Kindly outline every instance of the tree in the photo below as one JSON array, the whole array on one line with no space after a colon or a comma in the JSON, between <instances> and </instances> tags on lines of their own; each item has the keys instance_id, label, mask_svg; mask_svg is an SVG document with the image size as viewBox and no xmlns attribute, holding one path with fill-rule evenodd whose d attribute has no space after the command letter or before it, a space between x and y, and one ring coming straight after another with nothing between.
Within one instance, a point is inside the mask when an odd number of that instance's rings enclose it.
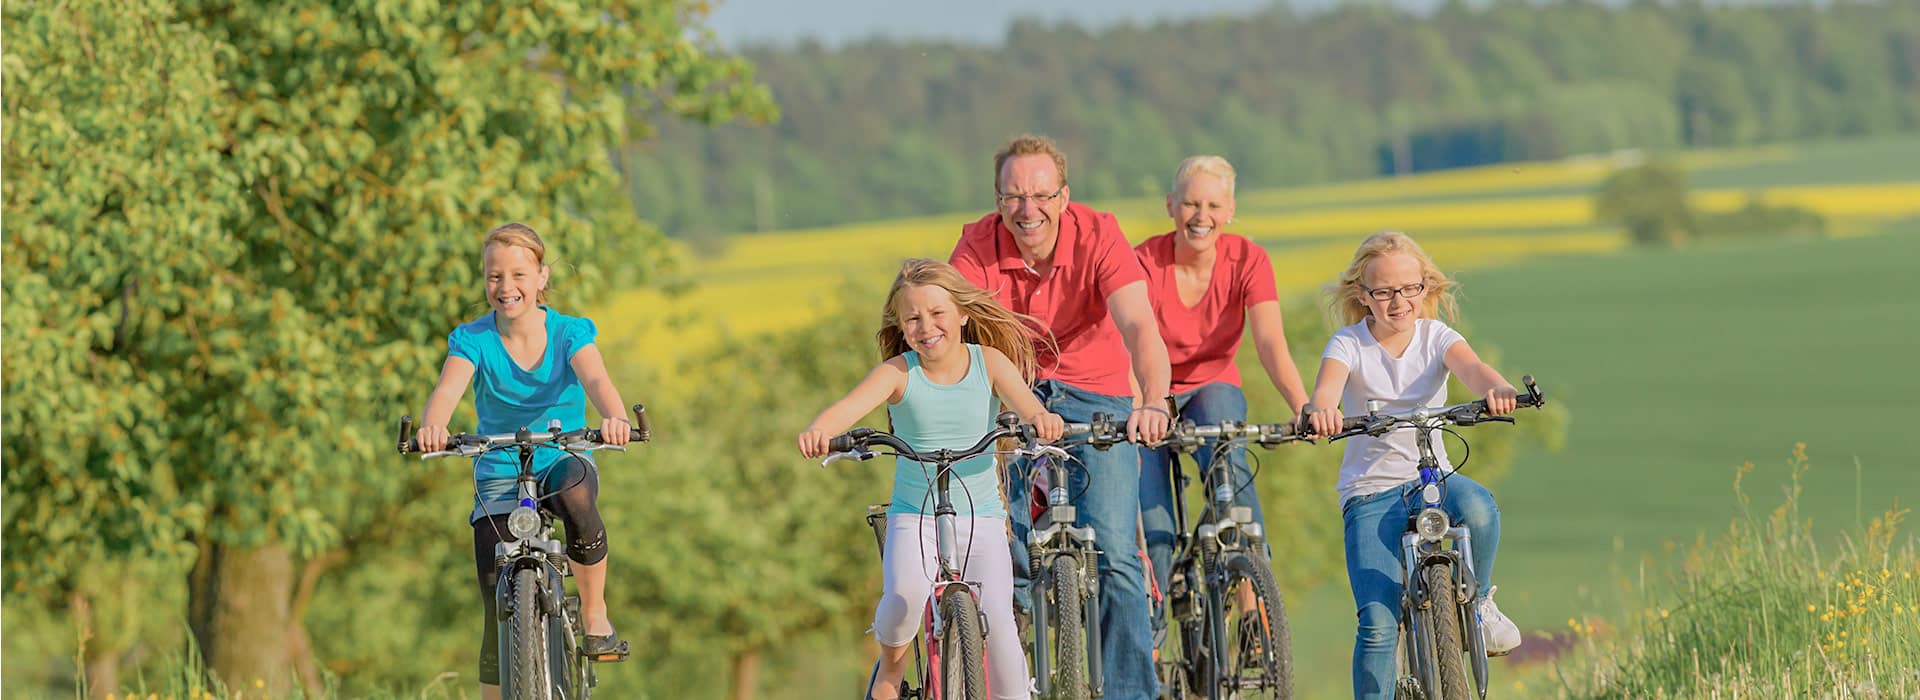
<instances>
[{"instance_id":1,"label":"tree","mask_svg":"<svg viewBox=\"0 0 1920 700\"><path fill-rule=\"evenodd\" d=\"M767 95L740 61L714 56L686 35L683 18L698 18L696 2L561 1L535 9L476 2L415 4L288 2L275 6L147 0L129 11L118 3L16 4L7 8L6 383L8 426L35 426L6 440L7 571L25 581L52 586L72 570L46 562L48 550L129 560L161 554L191 559L189 621L212 671L229 683L261 679L275 696L288 688L291 650L303 637L293 608L300 564L321 562L365 515L409 504L417 484L386 464L393 416L419 402L444 352L442 336L476 307L476 244L485 229L508 220L528 221L568 260L558 282L588 291L639 280L665 262L655 234L626 206L607 156L614 145L645 130L625 110L628 99L656 101L669 114L705 121L773 114Z\"/></svg>"},{"instance_id":2,"label":"tree","mask_svg":"<svg viewBox=\"0 0 1920 700\"><path fill-rule=\"evenodd\" d=\"M1636 243L1647 245L1673 246L1683 244L1690 240L1695 230L1694 214L1687 200L1689 182L1686 173L1677 166L1659 162L1652 162L1618 171L1603 182L1596 195L1594 207L1598 220L1624 225Z\"/></svg>"}]
</instances>

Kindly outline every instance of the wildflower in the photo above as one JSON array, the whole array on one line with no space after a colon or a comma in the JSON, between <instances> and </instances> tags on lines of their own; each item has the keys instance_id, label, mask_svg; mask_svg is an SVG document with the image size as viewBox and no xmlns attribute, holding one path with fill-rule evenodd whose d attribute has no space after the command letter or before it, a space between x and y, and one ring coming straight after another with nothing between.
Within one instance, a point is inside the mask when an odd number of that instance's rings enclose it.
<instances>
[{"instance_id":1,"label":"wildflower","mask_svg":"<svg viewBox=\"0 0 1920 700\"><path fill-rule=\"evenodd\" d=\"M1817 607L1813 604L1808 604L1807 607L1808 612L1815 612Z\"/></svg>"},{"instance_id":2,"label":"wildflower","mask_svg":"<svg viewBox=\"0 0 1920 700\"><path fill-rule=\"evenodd\" d=\"M264 688L264 680L256 678L255 685L256 688Z\"/></svg>"},{"instance_id":3,"label":"wildflower","mask_svg":"<svg viewBox=\"0 0 1920 700\"><path fill-rule=\"evenodd\" d=\"M1663 619L1668 618L1670 612L1666 609L1662 608L1659 612L1659 616Z\"/></svg>"},{"instance_id":4,"label":"wildflower","mask_svg":"<svg viewBox=\"0 0 1920 700\"><path fill-rule=\"evenodd\" d=\"M1897 602L1894 606L1893 611L1895 614L1899 614L1903 612L1903 606Z\"/></svg>"}]
</instances>

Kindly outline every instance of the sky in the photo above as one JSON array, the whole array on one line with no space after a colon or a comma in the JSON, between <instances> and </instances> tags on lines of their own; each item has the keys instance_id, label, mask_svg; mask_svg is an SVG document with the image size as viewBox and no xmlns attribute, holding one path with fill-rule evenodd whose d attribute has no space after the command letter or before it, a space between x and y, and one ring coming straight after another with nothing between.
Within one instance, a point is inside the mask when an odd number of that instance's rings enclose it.
<instances>
[{"instance_id":1,"label":"sky","mask_svg":"<svg viewBox=\"0 0 1920 700\"><path fill-rule=\"evenodd\" d=\"M809 35L832 47L853 40L877 36L896 38L943 39L967 43L988 44L998 43L1016 18L1038 18L1053 24L1066 19L1087 28L1100 28L1123 22L1150 23L1159 19L1241 14L1272 5L1276 0L716 0L708 23L723 47L738 48L744 44L791 43ZM1304 10L1322 8L1338 0L1292 0L1291 5ZM1430 0L1397 0L1397 4L1420 6L1433 4Z\"/></svg>"}]
</instances>

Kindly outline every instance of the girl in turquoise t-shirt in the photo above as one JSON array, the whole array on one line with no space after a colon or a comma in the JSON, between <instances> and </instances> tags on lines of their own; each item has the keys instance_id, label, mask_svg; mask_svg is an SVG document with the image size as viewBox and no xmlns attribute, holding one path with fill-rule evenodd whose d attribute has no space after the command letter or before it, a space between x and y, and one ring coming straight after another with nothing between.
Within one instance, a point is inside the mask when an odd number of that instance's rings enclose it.
<instances>
[{"instance_id":1,"label":"girl in turquoise t-shirt","mask_svg":"<svg viewBox=\"0 0 1920 700\"><path fill-rule=\"evenodd\" d=\"M1057 440L1065 427L1061 417L1047 411L1026 384L1036 371L1032 340L1021 317L1002 307L945 263L917 258L906 262L889 291L878 336L883 362L843 398L823 411L797 438L801 454L813 459L827 454L830 438L852 427L857 420L885 402L895 435L917 450L969 448L993 428L996 394L1048 441ZM997 698L1028 698L1027 665L1013 616L1013 582L1000 475L991 454L955 464L951 493L958 516L954 535L963 548L960 563L970 580L981 581L981 605L987 617L989 683ZM883 649L867 691L870 698L888 700L895 697L904 671L907 648L913 639L937 566L926 466L903 458L897 461L883 562L883 596L876 609L873 630Z\"/></svg>"},{"instance_id":2,"label":"girl in turquoise t-shirt","mask_svg":"<svg viewBox=\"0 0 1920 700\"><path fill-rule=\"evenodd\" d=\"M596 328L589 319L563 315L544 305L550 270L544 263L545 246L535 231L521 223L508 223L489 232L482 247L485 290L490 313L454 329L448 337L449 353L439 380L426 405L417 438L423 450L440 451L450 438L447 424L469 382L473 383L479 433L507 433L523 428L544 432L552 418L560 421L562 431L584 428L587 398L604 418L599 426L606 444L622 445L629 441L631 426L621 411L625 404L609 377L595 342ZM596 506L598 478L591 461L550 449L535 452L535 469L547 497L543 505L556 514L564 525L587 638L582 652L591 655L613 653L620 645L605 606L607 536ZM516 453L498 450L474 461L475 505L470 517L478 577L485 613L479 674L483 699L500 698L495 600L495 545L511 539L504 521L515 505Z\"/></svg>"}]
</instances>

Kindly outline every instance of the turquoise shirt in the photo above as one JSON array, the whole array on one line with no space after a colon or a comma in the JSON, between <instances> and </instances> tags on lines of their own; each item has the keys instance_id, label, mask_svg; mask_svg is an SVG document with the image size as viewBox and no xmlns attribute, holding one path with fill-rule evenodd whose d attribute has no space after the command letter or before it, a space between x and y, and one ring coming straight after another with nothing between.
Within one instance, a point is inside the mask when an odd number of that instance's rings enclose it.
<instances>
[{"instance_id":1,"label":"turquoise shirt","mask_svg":"<svg viewBox=\"0 0 1920 700\"><path fill-rule=\"evenodd\" d=\"M473 383L479 434L512 433L524 427L536 432L545 431L551 419L559 419L563 431L585 427L585 394L570 363L574 353L594 343L598 331L590 319L566 316L542 305L546 313L547 347L533 368L523 368L516 364L502 343L493 312L455 328L448 337L449 356L465 358L476 367ZM474 461L475 480L514 479L518 471L517 450L498 450ZM543 474L567 454L563 451L543 448L535 451L535 474Z\"/></svg>"},{"instance_id":2,"label":"turquoise shirt","mask_svg":"<svg viewBox=\"0 0 1920 700\"><path fill-rule=\"evenodd\" d=\"M970 364L965 377L951 385L941 385L927 379L916 350L903 353L907 364L907 385L900 402L889 406L893 434L918 451L969 448L994 427L995 399L980 345L965 344ZM955 464L949 484L949 496L959 517L1007 517L994 457L990 452ZM898 457L889 514L931 514L937 501L930 481L935 466Z\"/></svg>"}]
</instances>

